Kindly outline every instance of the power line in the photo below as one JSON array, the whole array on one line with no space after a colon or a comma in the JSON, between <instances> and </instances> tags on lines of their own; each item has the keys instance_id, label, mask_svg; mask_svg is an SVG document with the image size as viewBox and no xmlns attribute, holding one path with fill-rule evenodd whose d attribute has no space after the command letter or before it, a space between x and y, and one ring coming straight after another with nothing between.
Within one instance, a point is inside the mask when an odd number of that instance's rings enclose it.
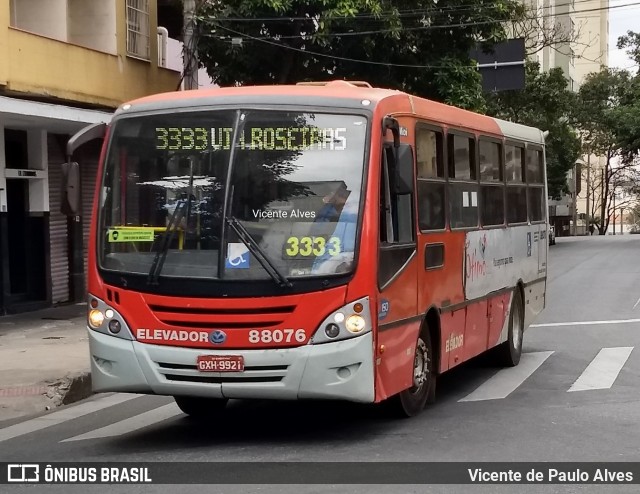
<instances>
[{"instance_id":1,"label":"power line","mask_svg":"<svg viewBox=\"0 0 640 494\"><path fill-rule=\"evenodd\" d=\"M261 36L260 37L247 35L218 24L218 19L211 19L218 28L236 33L256 41L278 40L289 39L306 39L312 36L331 37L364 36L364 35L381 34L403 31L427 31L433 29L445 29L471 27L475 27L490 24L505 22L516 22L551 17L557 17L558 14L545 14L539 16L527 17L511 20L497 20L495 19L483 21L469 22L462 22L455 24L445 24L424 26L406 27L399 26L394 28L364 31L353 31L338 33L320 33L295 35ZM619 5L615 6L601 7L589 9L577 10L570 14L591 12L595 12L617 8L631 7L640 5L640 1L632 3ZM211 37L210 33L202 35ZM593 1L591 0L577 0L580 1ZM560 15L568 15L568 13L559 14ZM281 45L286 48L289 45ZM306 18L308 21L313 19Z\"/></svg>"},{"instance_id":2,"label":"power line","mask_svg":"<svg viewBox=\"0 0 640 494\"><path fill-rule=\"evenodd\" d=\"M312 16L290 16L268 17L216 17L215 21L244 22L272 22L309 21L313 21L319 18L327 20L348 20L352 19L356 20L361 19L384 20L406 17L414 17L460 11L459 12L473 11L478 8L478 4L462 4L449 6L435 7L427 9L417 9L390 11L377 14L370 13L362 14L356 14L351 17L334 15ZM593 2L593 0L576 0L552 5L553 8L572 6L579 3L584 3ZM612 5L586 10L583 11L600 10L606 10L628 6L633 6L637 4L628 4L626 5ZM565 15L580 12L576 11L550 15ZM481 5L485 7L497 6L497 4L488 4ZM551 7L544 7L538 10L549 10Z\"/></svg>"},{"instance_id":3,"label":"power line","mask_svg":"<svg viewBox=\"0 0 640 494\"><path fill-rule=\"evenodd\" d=\"M424 65L402 64L397 64L385 62L380 62L343 57L335 55L331 55L290 46L265 39L263 39L248 35L225 27L219 26L222 29L233 33L245 38L271 45L314 56L352 62L372 65L398 67L409 68L445 68L450 66L442 65Z\"/></svg>"}]
</instances>

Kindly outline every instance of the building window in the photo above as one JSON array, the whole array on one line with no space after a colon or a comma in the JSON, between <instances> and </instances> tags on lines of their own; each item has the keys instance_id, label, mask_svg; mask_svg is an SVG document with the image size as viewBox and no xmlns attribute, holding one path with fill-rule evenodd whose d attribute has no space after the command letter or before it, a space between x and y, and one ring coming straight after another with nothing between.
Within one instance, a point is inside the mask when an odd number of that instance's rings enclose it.
<instances>
[{"instance_id":1,"label":"building window","mask_svg":"<svg viewBox=\"0 0 640 494\"><path fill-rule=\"evenodd\" d=\"M127 0L127 54L147 60L150 60L150 29L149 6L149 0Z\"/></svg>"}]
</instances>

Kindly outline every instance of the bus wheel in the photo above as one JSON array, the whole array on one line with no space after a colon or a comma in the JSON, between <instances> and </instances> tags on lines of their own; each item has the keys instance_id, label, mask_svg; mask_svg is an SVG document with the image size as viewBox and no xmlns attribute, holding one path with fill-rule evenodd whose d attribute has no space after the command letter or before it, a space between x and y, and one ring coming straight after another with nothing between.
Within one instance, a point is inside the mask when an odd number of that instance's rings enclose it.
<instances>
[{"instance_id":1,"label":"bus wheel","mask_svg":"<svg viewBox=\"0 0 640 494\"><path fill-rule=\"evenodd\" d=\"M174 396L174 400L182 412L196 419L202 419L211 418L221 414L224 410L229 399L215 398L189 397L185 396Z\"/></svg>"},{"instance_id":2,"label":"bus wheel","mask_svg":"<svg viewBox=\"0 0 640 494\"><path fill-rule=\"evenodd\" d=\"M508 330L508 336L507 340L496 348L496 363L501 366L508 367L512 367L517 366L521 358L524 328L524 319L522 298L518 289L516 287L512 302Z\"/></svg>"},{"instance_id":3,"label":"bus wheel","mask_svg":"<svg viewBox=\"0 0 640 494\"><path fill-rule=\"evenodd\" d=\"M435 395L435 379L433 350L428 330L419 335L416 346L414 359L413 380L413 386L397 395L397 409L403 417L411 417L420 413L424 408L428 400L433 402Z\"/></svg>"}]
</instances>

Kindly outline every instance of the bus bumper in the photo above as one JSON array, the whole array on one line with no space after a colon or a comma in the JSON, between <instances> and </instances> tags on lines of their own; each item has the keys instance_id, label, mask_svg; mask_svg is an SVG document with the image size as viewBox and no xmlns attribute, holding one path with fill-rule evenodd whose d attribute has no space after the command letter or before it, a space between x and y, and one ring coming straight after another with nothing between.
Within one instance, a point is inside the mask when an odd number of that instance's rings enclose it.
<instances>
[{"instance_id":1,"label":"bus bumper","mask_svg":"<svg viewBox=\"0 0 640 494\"><path fill-rule=\"evenodd\" d=\"M89 338L91 358L92 384L94 392L128 392L148 394L193 396L238 399L334 399L369 403L375 400L372 332L355 338L318 345L309 345L288 349L244 350L208 350L144 344L103 334L89 329ZM204 354L229 355L243 355L245 362L245 372L199 372L196 367L197 356Z\"/></svg>"}]
</instances>

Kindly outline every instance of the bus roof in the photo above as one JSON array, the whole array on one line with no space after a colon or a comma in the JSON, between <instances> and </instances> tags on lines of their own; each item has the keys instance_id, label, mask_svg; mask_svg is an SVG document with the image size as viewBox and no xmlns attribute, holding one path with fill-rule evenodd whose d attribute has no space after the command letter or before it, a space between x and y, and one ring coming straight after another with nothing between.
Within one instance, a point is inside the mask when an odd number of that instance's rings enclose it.
<instances>
[{"instance_id":1,"label":"bus roof","mask_svg":"<svg viewBox=\"0 0 640 494\"><path fill-rule=\"evenodd\" d=\"M196 108L224 105L283 105L333 107L357 109L371 109L385 99L396 98L400 107L406 109L398 113L415 115L451 126L460 126L490 132L498 126L505 138L544 144L544 134L538 129L491 117L430 100L414 96L398 90L375 88L364 82L337 81L301 83L296 85L285 85L222 87L206 89L161 93L133 100L122 106L116 111L115 116L133 112ZM129 109L123 110L129 105Z\"/></svg>"}]
</instances>

